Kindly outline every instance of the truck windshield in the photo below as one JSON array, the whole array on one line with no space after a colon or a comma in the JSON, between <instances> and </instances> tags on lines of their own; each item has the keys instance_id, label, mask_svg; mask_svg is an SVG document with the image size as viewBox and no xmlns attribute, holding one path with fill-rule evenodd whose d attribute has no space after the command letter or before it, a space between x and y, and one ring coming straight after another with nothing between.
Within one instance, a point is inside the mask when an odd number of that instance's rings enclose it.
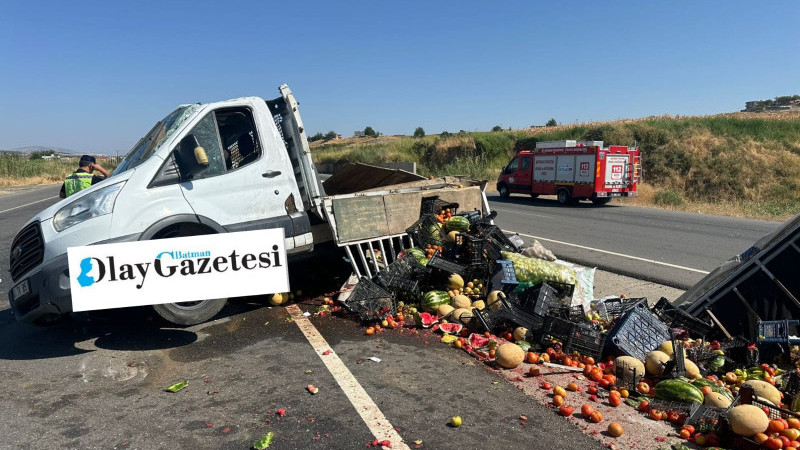
<instances>
[{"instance_id":1,"label":"truck windshield","mask_svg":"<svg viewBox=\"0 0 800 450\"><path fill-rule=\"evenodd\" d=\"M180 107L155 124L155 126L142 138L133 147L124 158L113 172L112 175L118 174L135 167L147 160L160 146L165 141L183 124L185 120L191 116L202 105L196 104Z\"/></svg>"}]
</instances>

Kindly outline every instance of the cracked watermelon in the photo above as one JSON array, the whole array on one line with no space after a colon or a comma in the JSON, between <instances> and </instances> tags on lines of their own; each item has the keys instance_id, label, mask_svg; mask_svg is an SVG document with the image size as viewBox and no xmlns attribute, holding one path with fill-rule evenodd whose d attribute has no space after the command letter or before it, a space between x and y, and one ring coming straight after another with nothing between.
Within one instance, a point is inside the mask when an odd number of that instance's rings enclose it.
<instances>
[{"instance_id":1,"label":"cracked watermelon","mask_svg":"<svg viewBox=\"0 0 800 450\"><path fill-rule=\"evenodd\" d=\"M462 325L453 323L444 323L438 325L438 329L445 333L452 334L456 334L460 333L463 327Z\"/></svg>"}]
</instances>

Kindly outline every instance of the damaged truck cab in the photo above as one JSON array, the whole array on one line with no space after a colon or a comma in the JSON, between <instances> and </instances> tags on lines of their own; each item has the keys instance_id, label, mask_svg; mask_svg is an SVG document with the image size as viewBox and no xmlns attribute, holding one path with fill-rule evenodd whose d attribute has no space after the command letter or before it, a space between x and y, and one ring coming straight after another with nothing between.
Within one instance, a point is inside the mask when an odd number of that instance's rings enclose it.
<instances>
[{"instance_id":1,"label":"damaged truck cab","mask_svg":"<svg viewBox=\"0 0 800 450\"><path fill-rule=\"evenodd\" d=\"M10 272L13 283L9 298L15 318L28 322L43 322L72 312L67 254L70 247L273 228L283 228L288 255L312 251L315 243L333 238L341 247L349 244L338 237L347 227L337 229L333 202L338 201L340 209L357 200L352 190L341 199L326 196L314 166L295 98L287 85L281 85L279 98L267 101L253 96L214 103L183 105L158 122L130 151L108 179L73 195L44 210L30 220L16 236L11 247ZM227 299L210 299L202 301L154 305L159 316L174 323L188 325L207 321L221 310ZM359 243L386 237L390 230L377 228L367 235L359 235ZM434 186L406 188L406 194L420 194ZM375 212L386 213L382 202L370 202ZM481 189L477 204L483 209L489 209ZM390 192L378 190L366 195L381 198Z\"/></svg>"}]
</instances>

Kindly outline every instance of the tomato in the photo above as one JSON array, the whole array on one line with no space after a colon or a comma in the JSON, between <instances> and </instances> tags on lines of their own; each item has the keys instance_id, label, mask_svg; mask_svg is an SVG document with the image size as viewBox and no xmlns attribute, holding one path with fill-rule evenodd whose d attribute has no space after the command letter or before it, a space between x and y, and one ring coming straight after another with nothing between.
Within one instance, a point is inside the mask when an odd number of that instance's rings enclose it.
<instances>
[{"instance_id":1,"label":"tomato","mask_svg":"<svg viewBox=\"0 0 800 450\"><path fill-rule=\"evenodd\" d=\"M679 434L682 439L688 439L691 437L691 433L688 430L682 429Z\"/></svg>"},{"instance_id":2,"label":"tomato","mask_svg":"<svg viewBox=\"0 0 800 450\"><path fill-rule=\"evenodd\" d=\"M529 369L529 375L532 376L538 376L540 375L540 371L539 367L534 366Z\"/></svg>"},{"instance_id":3,"label":"tomato","mask_svg":"<svg viewBox=\"0 0 800 450\"><path fill-rule=\"evenodd\" d=\"M566 398L567 394L566 390L562 387L561 386L557 386L553 388L553 394L556 395L561 395L561 396Z\"/></svg>"},{"instance_id":4,"label":"tomato","mask_svg":"<svg viewBox=\"0 0 800 450\"><path fill-rule=\"evenodd\" d=\"M505 340L510 341L514 340L513 339L513 337L512 333L508 332L503 336Z\"/></svg>"},{"instance_id":5,"label":"tomato","mask_svg":"<svg viewBox=\"0 0 800 450\"><path fill-rule=\"evenodd\" d=\"M587 388L587 393L591 395L596 395L597 393L598 392L596 387L595 386L591 386Z\"/></svg>"},{"instance_id":6,"label":"tomato","mask_svg":"<svg viewBox=\"0 0 800 450\"><path fill-rule=\"evenodd\" d=\"M648 394L650 390L650 386L647 383L643 382L639 382L636 387L636 390L640 393L644 394Z\"/></svg>"},{"instance_id":7,"label":"tomato","mask_svg":"<svg viewBox=\"0 0 800 450\"><path fill-rule=\"evenodd\" d=\"M603 379L603 375L602 371L599 367L595 367L589 371L588 376L590 380L597 382Z\"/></svg>"},{"instance_id":8,"label":"tomato","mask_svg":"<svg viewBox=\"0 0 800 450\"><path fill-rule=\"evenodd\" d=\"M563 365L567 366L571 366L572 364L572 358L568 357L565 357L563 361Z\"/></svg>"},{"instance_id":9,"label":"tomato","mask_svg":"<svg viewBox=\"0 0 800 450\"><path fill-rule=\"evenodd\" d=\"M800 419L794 418L790 418L786 420L789 427L790 428L796 429L800 429Z\"/></svg>"},{"instance_id":10,"label":"tomato","mask_svg":"<svg viewBox=\"0 0 800 450\"><path fill-rule=\"evenodd\" d=\"M704 386L701 388L701 392L702 392L704 396L711 394L713 391L711 387L709 386Z\"/></svg>"},{"instance_id":11,"label":"tomato","mask_svg":"<svg viewBox=\"0 0 800 450\"><path fill-rule=\"evenodd\" d=\"M552 358L554 355L555 357L556 352L552 347L548 347L545 352L547 354Z\"/></svg>"},{"instance_id":12,"label":"tomato","mask_svg":"<svg viewBox=\"0 0 800 450\"><path fill-rule=\"evenodd\" d=\"M783 443L784 442L779 439L775 438L769 438L762 444L764 445L769 449L773 450L777 450L783 448Z\"/></svg>"},{"instance_id":13,"label":"tomato","mask_svg":"<svg viewBox=\"0 0 800 450\"><path fill-rule=\"evenodd\" d=\"M613 437L618 437L622 435L623 433L623 429L621 425L617 423L611 423L608 427L607 432Z\"/></svg>"},{"instance_id":14,"label":"tomato","mask_svg":"<svg viewBox=\"0 0 800 450\"><path fill-rule=\"evenodd\" d=\"M695 436L694 441L698 446L705 447L706 445L706 437L704 436L705 435L699 434Z\"/></svg>"},{"instance_id":15,"label":"tomato","mask_svg":"<svg viewBox=\"0 0 800 450\"><path fill-rule=\"evenodd\" d=\"M778 436L778 440L779 438L782 442L784 447L785 447L789 446L791 441L785 436Z\"/></svg>"},{"instance_id":16,"label":"tomato","mask_svg":"<svg viewBox=\"0 0 800 450\"><path fill-rule=\"evenodd\" d=\"M786 427L785 427L784 423L779 420L770 420L768 428L768 431L774 433L779 433L783 431Z\"/></svg>"},{"instance_id":17,"label":"tomato","mask_svg":"<svg viewBox=\"0 0 800 450\"><path fill-rule=\"evenodd\" d=\"M617 407L621 404L621 400L620 396L616 395L618 396L611 395L613 396L609 396L609 401L608 399L609 404L613 407Z\"/></svg>"},{"instance_id":18,"label":"tomato","mask_svg":"<svg viewBox=\"0 0 800 450\"><path fill-rule=\"evenodd\" d=\"M625 399L629 397L629 393L628 390L623 388L619 390L620 396Z\"/></svg>"},{"instance_id":19,"label":"tomato","mask_svg":"<svg viewBox=\"0 0 800 450\"><path fill-rule=\"evenodd\" d=\"M574 392L579 391L580 389L575 382L570 382L567 386L567 390Z\"/></svg>"},{"instance_id":20,"label":"tomato","mask_svg":"<svg viewBox=\"0 0 800 450\"><path fill-rule=\"evenodd\" d=\"M588 419L592 414L594 410L592 406L588 404L584 404L581 408L581 414L583 417Z\"/></svg>"},{"instance_id":21,"label":"tomato","mask_svg":"<svg viewBox=\"0 0 800 450\"><path fill-rule=\"evenodd\" d=\"M573 413L573 408L565 405L561 405L559 409L559 413L563 416L571 416Z\"/></svg>"},{"instance_id":22,"label":"tomato","mask_svg":"<svg viewBox=\"0 0 800 450\"><path fill-rule=\"evenodd\" d=\"M680 415L678 412L674 411L669 411L666 416L667 420L673 423L676 423L680 421Z\"/></svg>"},{"instance_id":23,"label":"tomato","mask_svg":"<svg viewBox=\"0 0 800 450\"><path fill-rule=\"evenodd\" d=\"M796 441L798 440L794 440L792 441L791 441L789 446L792 447L796 448L800 448L800 442Z\"/></svg>"},{"instance_id":24,"label":"tomato","mask_svg":"<svg viewBox=\"0 0 800 450\"><path fill-rule=\"evenodd\" d=\"M490 338L491 337L491 333L487 331L484 333L484 337L486 338Z\"/></svg>"},{"instance_id":25,"label":"tomato","mask_svg":"<svg viewBox=\"0 0 800 450\"><path fill-rule=\"evenodd\" d=\"M610 385L609 381L606 379L600 379L598 382L599 385L604 388L608 388Z\"/></svg>"},{"instance_id":26,"label":"tomato","mask_svg":"<svg viewBox=\"0 0 800 450\"><path fill-rule=\"evenodd\" d=\"M650 410L649 405L649 401L645 400L641 402L640 403L637 409L642 412L647 412Z\"/></svg>"},{"instance_id":27,"label":"tomato","mask_svg":"<svg viewBox=\"0 0 800 450\"><path fill-rule=\"evenodd\" d=\"M659 410L654 409L650 409L649 414L650 418L654 420L659 421L663 419L663 412Z\"/></svg>"},{"instance_id":28,"label":"tomato","mask_svg":"<svg viewBox=\"0 0 800 450\"><path fill-rule=\"evenodd\" d=\"M526 361L530 364L537 364L539 361L539 354L535 352L528 352L527 355Z\"/></svg>"},{"instance_id":29,"label":"tomato","mask_svg":"<svg viewBox=\"0 0 800 450\"><path fill-rule=\"evenodd\" d=\"M552 389L552 384L546 381L542 382L541 385L540 385L542 389L546 389L547 390Z\"/></svg>"},{"instance_id":30,"label":"tomato","mask_svg":"<svg viewBox=\"0 0 800 450\"><path fill-rule=\"evenodd\" d=\"M614 385L616 381L616 376L612 374L607 374L603 376L603 379L608 381L609 385Z\"/></svg>"},{"instance_id":31,"label":"tomato","mask_svg":"<svg viewBox=\"0 0 800 450\"><path fill-rule=\"evenodd\" d=\"M695 432L695 427L691 425L686 425L682 427L682 430L687 430L690 434L694 434Z\"/></svg>"},{"instance_id":32,"label":"tomato","mask_svg":"<svg viewBox=\"0 0 800 450\"><path fill-rule=\"evenodd\" d=\"M762 406L761 408L769 418L770 415L770 409L766 406Z\"/></svg>"},{"instance_id":33,"label":"tomato","mask_svg":"<svg viewBox=\"0 0 800 450\"><path fill-rule=\"evenodd\" d=\"M594 423L598 423L602 421L603 419L603 415L599 411L595 411L590 415L589 420Z\"/></svg>"},{"instance_id":34,"label":"tomato","mask_svg":"<svg viewBox=\"0 0 800 450\"><path fill-rule=\"evenodd\" d=\"M552 402L554 406L561 406L564 402L564 397L563 397L560 395L554 395Z\"/></svg>"},{"instance_id":35,"label":"tomato","mask_svg":"<svg viewBox=\"0 0 800 450\"><path fill-rule=\"evenodd\" d=\"M375 332L376 331L374 327L369 327L365 330L365 334L368 335L373 335Z\"/></svg>"},{"instance_id":36,"label":"tomato","mask_svg":"<svg viewBox=\"0 0 800 450\"><path fill-rule=\"evenodd\" d=\"M583 363L588 366L589 365L594 365L595 363L595 361L593 357L587 356L583 358Z\"/></svg>"},{"instance_id":37,"label":"tomato","mask_svg":"<svg viewBox=\"0 0 800 450\"><path fill-rule=\"evenodd\" d=\"M550 361L550 356L546 353L540 355L540 362L545 363L551 362Z\"/></svg>"},{"instance_id":38,"label":"tomato","mask_svg":"<svg viewBox=\"0 0 800 450\"><path fill-rule=\"evenodd\" d=\"M495 359L496 349L491 349L489 352L489 358L491 359Z\"/></svg>"}]
</instances>

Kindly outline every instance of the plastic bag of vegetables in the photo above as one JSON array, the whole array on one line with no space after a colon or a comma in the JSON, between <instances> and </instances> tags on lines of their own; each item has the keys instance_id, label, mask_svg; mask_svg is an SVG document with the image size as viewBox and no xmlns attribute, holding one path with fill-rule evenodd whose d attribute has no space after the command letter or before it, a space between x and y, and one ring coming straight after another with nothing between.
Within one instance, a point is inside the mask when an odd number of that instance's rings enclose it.
<instances>
[{"instance_id":1,"label":"plastic bag of vegetables","mask_svg":"<svg viewBox=\"0 0 800 450\"><path fill-rule=\"evenodd\" d=\"M574 269L556 263L535 258L526 257L516 253L508 252L501 252L504 259L512 261L514 268L517 280L521 282L530 282L536 284L546 281L550 281L569 284L577 285L576 273Z\"/></svg>"}]
</instances>

